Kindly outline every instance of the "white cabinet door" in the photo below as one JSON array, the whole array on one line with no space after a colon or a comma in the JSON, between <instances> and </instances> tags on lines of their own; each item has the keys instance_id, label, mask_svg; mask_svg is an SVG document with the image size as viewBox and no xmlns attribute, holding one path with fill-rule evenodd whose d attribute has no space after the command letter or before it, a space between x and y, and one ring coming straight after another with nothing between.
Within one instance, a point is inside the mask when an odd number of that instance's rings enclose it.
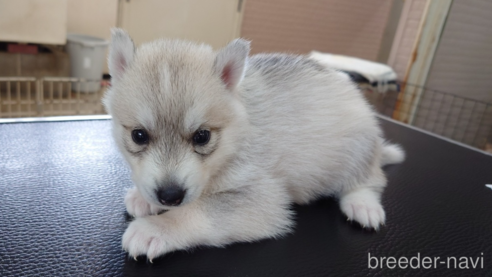
<instances>
[{"instance_id":1,"label":"white cabinet door","mask_svg":"<svg viewBox=\"0 0 492 277\"><path fill-rule=\"evenodd\" d=\"M66 40L67 18L67 4L66 0L0 0L0 40L6 41L32 43L55 44L65 44Z\"/></svg>"},{"instance_id":2,"label":"white cabinet door","mask_svg":"<svg viewBox=\"0 0 492 277\"><path fill-rule=\"evenodd\" d=\"M119 23L118 25L129 32L136 44L140 44L146 42L159 38L177 38L207 43L217 48L224 46L231 40L240 36L240 29L242 17L244 1L240 0L120 0Z\"/></svg>"}]
</instances>

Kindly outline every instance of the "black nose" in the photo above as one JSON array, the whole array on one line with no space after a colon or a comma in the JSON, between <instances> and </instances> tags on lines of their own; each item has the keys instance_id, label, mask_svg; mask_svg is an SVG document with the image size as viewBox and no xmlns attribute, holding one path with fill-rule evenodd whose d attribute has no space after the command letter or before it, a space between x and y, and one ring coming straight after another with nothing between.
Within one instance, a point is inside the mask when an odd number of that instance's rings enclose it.
<instances>
[{"instance_id":1,"label":"black nose","mask_svg":"<svg viewBox=\"0 0 492 277\"><path fill-rule=\"evenodd\" d=\"M182 201L185 195L186 192L187 191L176 185L170 185L172 186L167 186L160 188L156 191L157 197L160 203L164 205L171 206L178 206Z\"/></svg>"}]
</instances>

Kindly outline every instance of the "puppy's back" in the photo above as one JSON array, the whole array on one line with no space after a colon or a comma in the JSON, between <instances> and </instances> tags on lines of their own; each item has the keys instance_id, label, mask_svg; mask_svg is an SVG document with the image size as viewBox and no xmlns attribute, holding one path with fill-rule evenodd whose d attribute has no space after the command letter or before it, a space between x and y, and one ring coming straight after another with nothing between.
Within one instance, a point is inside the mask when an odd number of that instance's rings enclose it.
<instances>
[{"instance_id":1,"label":"puppy's back","mask_svg":"<svg viewBox=\"0 0 492 277\"><path fill-rule=\"evenodd\" d=\"M242 86L241 95L249 114L252 125L256 127L258 140L254 144L259 154L269 161L278 176L283 176L287 184L297 189L298 184L302 183L309 195L304 195L300 192L298 202L308 201L311 194L337 192L345 182L354 183L364 178L379 154L380 132L372 110L356 86L342 73L322 66L315 61L304 57L284 54L261 54L250 57L248 67Z\"/></svg>"}]
</instances>

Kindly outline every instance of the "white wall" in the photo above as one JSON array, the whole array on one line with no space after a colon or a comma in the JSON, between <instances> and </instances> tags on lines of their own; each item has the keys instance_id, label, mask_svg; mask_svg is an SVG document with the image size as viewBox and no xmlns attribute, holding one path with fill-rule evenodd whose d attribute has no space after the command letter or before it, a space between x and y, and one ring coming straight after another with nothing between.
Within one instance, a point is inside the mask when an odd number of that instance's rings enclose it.
<instances>
[{"instance_id":1,"label":"white wall","mask_svg":"<svg viewBox=\"0 0 492 277\"><path fill-rule=\"evenodd\" d=\"M118 0L68 0L68 10L67 14L68 18L68 26L67 31L70 33L79 33L98 37L106 39L110 39L110 28L115 27L117 22Z\"/></svg>"},{"instance_id":2,"label":"white wall","mask_svg":"<svg viewBox=\"0 0 492 277\"><path fill-rule=\"evenodd\" d=\"M252 52L286 52L305 53L315 50L353 56L376 61L391 8L392 1L384 0L289 0L246 0L241 36L252 40Z\"/></svg>"}]
</instances>

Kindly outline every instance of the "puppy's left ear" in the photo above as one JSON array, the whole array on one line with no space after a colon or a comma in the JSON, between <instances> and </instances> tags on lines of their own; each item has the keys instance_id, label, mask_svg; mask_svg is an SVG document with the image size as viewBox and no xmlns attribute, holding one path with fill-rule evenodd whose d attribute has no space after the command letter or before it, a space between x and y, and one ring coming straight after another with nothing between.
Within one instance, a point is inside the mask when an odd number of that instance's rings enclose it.
<instances>
[{"instance_id":1,"label":"puppy's left ear","mask_svg":"<svg viewBox=\"0 0 492 277\"><path fill-rule=\"evenodd\" d=\"M215 62L214 67L217 74L219 74L227 89L233 91L242 80L244 76L247 64L247 60L250 49L250 42L243 39L236 39L230 43L225 47L218 52Z\"/></svg>"},{"instance_id":2,"label":"puppy's left ear","mask_svg":"<svg viewBox=\"0 0 492 277\"><path fill-rule=\"evenodd\" d=\"M128 34L124 30L117 28L113 28L111 31L111 43L109 51L108 62L108 66L110 74L114 82L115 81L121 80L124 73L132 61L134 56L135 47L133 42Z\"/></svg>"}]
</instances>

